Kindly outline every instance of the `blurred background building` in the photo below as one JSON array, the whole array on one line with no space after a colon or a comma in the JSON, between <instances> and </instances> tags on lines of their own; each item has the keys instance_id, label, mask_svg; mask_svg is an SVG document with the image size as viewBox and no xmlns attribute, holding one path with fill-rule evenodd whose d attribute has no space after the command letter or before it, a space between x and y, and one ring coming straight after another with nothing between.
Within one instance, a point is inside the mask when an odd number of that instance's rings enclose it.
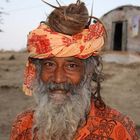
<instances>
[{"instance_id":1,"label":"blurred background building","mask_svg":"<svg viewBox=\"0 0 140 140\"><path fill-rule=\"evenodd\" d=\"M138 52L140 53L140 6L126 5L124 5L116 8L108 12L101 17L101 19L103 22L107 30L108 35L108 39L106 49L107 50L125 51Z\"/></svg>"}]
</instances>

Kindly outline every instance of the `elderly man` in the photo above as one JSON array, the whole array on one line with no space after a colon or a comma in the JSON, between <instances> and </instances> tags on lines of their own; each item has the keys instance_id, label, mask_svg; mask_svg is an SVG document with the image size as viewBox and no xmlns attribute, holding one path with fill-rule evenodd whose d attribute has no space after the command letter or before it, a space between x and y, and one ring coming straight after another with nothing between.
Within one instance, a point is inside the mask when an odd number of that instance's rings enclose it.
<instances>
[{"instance_id":1,"label":"elderly man","mask_svg":"<svg viewBox=\"0 0 140 140\"><path fill-rule=\"evenodd\" d=\"M100 51L104 44L105 38L105 29L102 23L97 20L94 24L88 25L86 24L83 29L76 33L75 32L75 28L72 32L69 30L74 28L69 23L68 34L64 31L67 27L60 30L61 26L53 27L50 21L41 23L38 28L29 33L28 40L28 44L29 58L26 66L24 83L23 88L27 95L33 95L36 102L36 106L34 109L28 110L18 115L12 127L10 140L138 140L133 122L128 117L123 115L116 110L111 108L104 103L100 95L100 83L102 79L102 63L99 55ZM82 4L77 0L77 6ZM75 22L76 19L71 22Z\"/></svg>"}]
</instances>

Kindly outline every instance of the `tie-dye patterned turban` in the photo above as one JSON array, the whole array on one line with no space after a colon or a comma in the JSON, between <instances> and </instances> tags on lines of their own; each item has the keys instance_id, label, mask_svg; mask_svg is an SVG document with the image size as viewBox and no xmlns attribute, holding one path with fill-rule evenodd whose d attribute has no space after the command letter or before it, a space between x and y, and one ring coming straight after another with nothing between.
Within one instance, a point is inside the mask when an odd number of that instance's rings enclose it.
<instances>
[{"instance_id":1,"label":"tie-dye patterned turban","mask_svg":"<svg viewBox=\"0 0 140 140\"><path fill-rule=\"evenodd\" d=\"M49 28L49 26L44 23L41 23L38 28L29 33L28 38L28 47L29 57L32 58L44 59L50 57L69 57L73 56L81 59L85 59L91 56L95 56L99 54L104 44L104 38L105 32L104 25L99 22L97 22L91 25L90 25L88 29L85 29L81 32L72 36L60 33L53 31ZM31 83L35 77L35 65L28 61L27 66L26 64L25 77L23 87L23 89L27 95L32 95Z\"/></svg>"}]
</instances>

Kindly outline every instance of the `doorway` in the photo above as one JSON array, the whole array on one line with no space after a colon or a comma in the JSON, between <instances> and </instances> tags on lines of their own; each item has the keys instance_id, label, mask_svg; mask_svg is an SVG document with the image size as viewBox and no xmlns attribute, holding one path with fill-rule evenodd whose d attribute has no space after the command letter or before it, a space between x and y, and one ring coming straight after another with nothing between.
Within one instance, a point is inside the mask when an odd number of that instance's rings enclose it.
<instances>
[{"instance_id":1,"label":"doorway","mask_svg":"<svg viewBox=\"0 0 140 140\"><path fill-rule=\"evenodd\" d=\"M112 25L112 39L111 39L112 41L111 46L112 50L119 51L126 51L127 49L127 21L120 21L116 22L113 22Z\"/></svg>"}]
</instances>

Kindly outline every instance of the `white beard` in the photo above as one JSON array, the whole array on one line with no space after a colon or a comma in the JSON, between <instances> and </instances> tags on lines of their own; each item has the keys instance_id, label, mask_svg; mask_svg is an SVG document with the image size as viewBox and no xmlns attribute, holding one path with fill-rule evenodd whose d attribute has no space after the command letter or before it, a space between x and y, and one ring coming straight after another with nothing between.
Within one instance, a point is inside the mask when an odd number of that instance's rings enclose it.
<instances>
[{"instance_id":1,"label":"white beard","mask_svg":"<svg viewBox=\"0 0 140 140\"><path fill-rule=\"evenodd\" d=\"M90 104L91 92L85 83L81 89L75 90L75 93L70 95L66 97L64 102L60 104L54 103L56 102L49 98L49 93L47 93L44 89L44 84L41 82L40 86L35 90L34 95L38 105L35 112L34 116L35 120L35 124L33 129L36 128L38 128L38 136L39 140L71 140L73 139L76 132L77 128L81 126L85 120L90 108Z\"/></svg>"}]
</instances>

